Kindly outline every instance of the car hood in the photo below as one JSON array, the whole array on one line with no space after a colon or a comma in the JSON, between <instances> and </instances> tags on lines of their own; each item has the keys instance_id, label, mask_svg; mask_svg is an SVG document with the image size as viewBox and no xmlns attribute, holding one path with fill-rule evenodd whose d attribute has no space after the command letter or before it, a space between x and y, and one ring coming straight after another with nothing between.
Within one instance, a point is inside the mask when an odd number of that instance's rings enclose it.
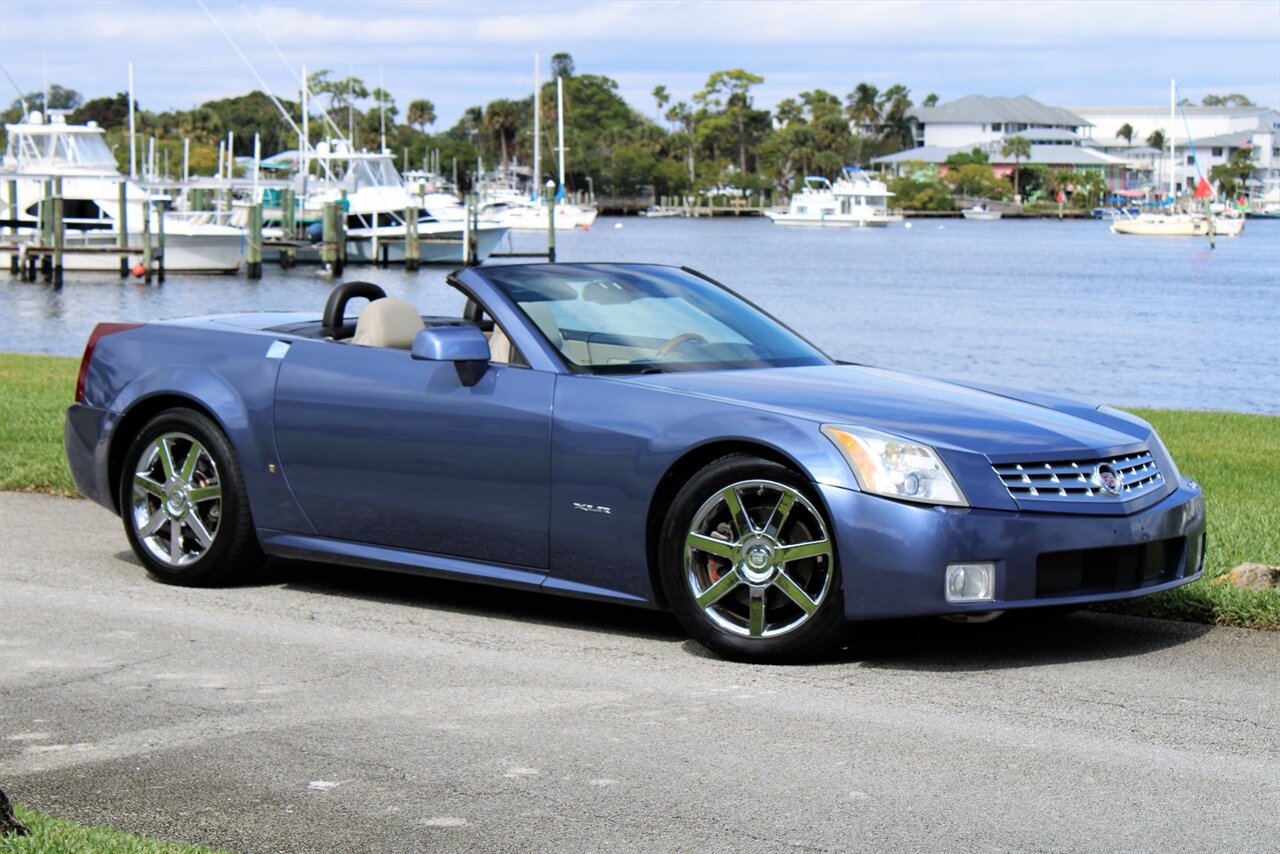
<instances>
[{"instance_id":1,"label":"car hood","mask_svg":"<svg viewBox=\"0 0 1280 854\"><path fill-rule=\"evenodd\" d=\"M1060 453L1068 456L1086 453L1098 456L1129 451L1145 440L1148 431L1136 424L1116 421L1112 427L1056 408L937 379L865 366L826 366L654 374L631 377L625 380L674 392L775 411L816 421L869 427L939 447L979 453L993 460L1049 458Z\"/></svg>"}]
</instances>

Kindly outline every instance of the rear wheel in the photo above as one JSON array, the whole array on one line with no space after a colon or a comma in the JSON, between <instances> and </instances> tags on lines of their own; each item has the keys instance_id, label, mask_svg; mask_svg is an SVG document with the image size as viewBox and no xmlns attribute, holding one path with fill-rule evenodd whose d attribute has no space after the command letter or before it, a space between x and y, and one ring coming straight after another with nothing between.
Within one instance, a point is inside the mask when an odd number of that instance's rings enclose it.
<instances>
[{"instance_id":1,"label":"rear wheel","mask_svg":"<svg viewBox=\"0 0 1280 854\"><path fill-rule=\"evenodd\" d=\"M201 586L225 583L256 568L263 558L255 537L241 471L229 442L217 425L201 413L183 407L164 411L147 423L126 454L120 488L120 508L126 534L133 550L150 573L166 583Z\"/></svg>"},{"instance_id":2,"label":"rear wheel","mask_svg":"<svg viewBox=\"0 0 1280 854\"><path fill-rule=\"evenodd\" d=\"M782 465L745 455L729 455L699 471L679 493L668 514L662 533L660 573L673 614L696 639L720 654L737 660L774 661L811 657L829 648L842 637L844 628L841 597L841 579L829 525L808 481Z\"/></svg>"}]
</instances>

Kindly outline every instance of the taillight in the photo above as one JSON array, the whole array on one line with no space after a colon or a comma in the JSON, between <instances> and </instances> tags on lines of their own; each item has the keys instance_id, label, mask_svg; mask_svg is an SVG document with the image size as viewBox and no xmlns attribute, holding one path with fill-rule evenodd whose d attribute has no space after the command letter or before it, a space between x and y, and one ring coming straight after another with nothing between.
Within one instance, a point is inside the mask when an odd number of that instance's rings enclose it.
<instances>
[{"instance_id":1,"label":"taillight","mask_svg":"<svg viewBox=\"0 0 1280 854\"><path fill-rule=\"evenodd\" d=\"M75 395L75 402L83 404L85 385L89 366L96 346L99 340L105 336L138 328L144 324L130 323L99 323L95 327L90 336L85 348L78 374Z\"/></svg>"}]
</instances>

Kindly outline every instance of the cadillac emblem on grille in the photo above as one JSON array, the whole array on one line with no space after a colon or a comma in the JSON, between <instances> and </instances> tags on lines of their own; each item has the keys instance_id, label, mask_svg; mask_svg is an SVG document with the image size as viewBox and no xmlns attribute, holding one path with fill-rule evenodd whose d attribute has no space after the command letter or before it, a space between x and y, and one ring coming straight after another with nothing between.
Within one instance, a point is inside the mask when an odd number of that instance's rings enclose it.
<instances>
[{"instance_id":1,"label":"cadillac emblem on grille","mask_svg":"<svg viewBox=\"0 0 1280 854\"><path fill-rule=\"evenodd\" d=\"M1123 485L1123 477L1108 463L1101 463L1094 467L1094 478L1101 492L1107 495L1115 497L1120 495Z\"/></svg>"}]
</instances>

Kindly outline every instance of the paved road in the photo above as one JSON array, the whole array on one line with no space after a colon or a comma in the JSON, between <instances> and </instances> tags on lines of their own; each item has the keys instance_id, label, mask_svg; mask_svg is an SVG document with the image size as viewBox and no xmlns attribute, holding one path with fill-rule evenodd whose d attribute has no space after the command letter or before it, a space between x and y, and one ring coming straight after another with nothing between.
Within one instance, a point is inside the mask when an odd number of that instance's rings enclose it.
<instances>
[{"instance_id":1,"label":"paved road","mask_svg":"<svg viewBox=\"0 0 1280 854\"><path fill-rule=\"evenodd\" d=\"M150 581L130 554L115 517L88 502L0 493L0 784L14 798L58 815L249 852L478 851L1276 851L1280 836L1280 636L1085 613L1046 627L906 623L858 629L850 649L830 663L799 667L751 667L711 659L660 614L414 578L303 564L273 564L262 583L219 590L176 589Z\"/></svg>"}]
</instances>

